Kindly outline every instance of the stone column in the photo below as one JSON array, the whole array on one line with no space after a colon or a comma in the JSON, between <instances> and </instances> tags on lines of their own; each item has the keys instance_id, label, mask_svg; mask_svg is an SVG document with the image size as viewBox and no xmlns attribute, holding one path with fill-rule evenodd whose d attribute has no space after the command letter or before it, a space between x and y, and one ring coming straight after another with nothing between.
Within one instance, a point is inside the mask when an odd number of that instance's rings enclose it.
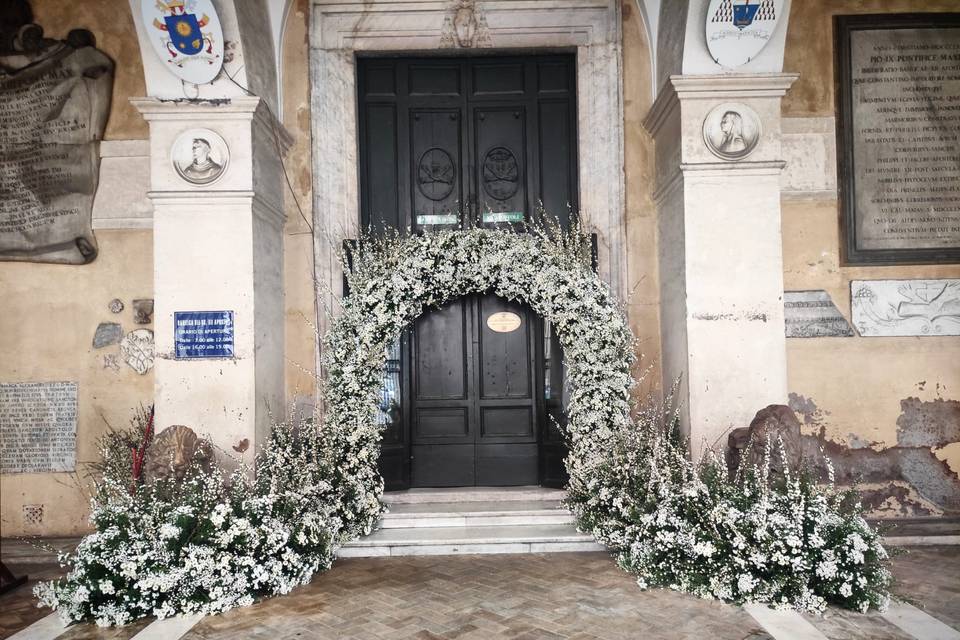
<instances>
[{"instance_id":1,"label":"stone column","mask_svg":"<svg viewBox=\"0 0 960 640\"><path fill-rule=\"evenodd\" d=\"M284 382L283 203L281 154L288 144L288 136L257 97L245 97L216 101L163 101L147 98L131 100L150 125L151 189L149 196L154 205L155 359L155 398L157 431L177 423L189 426L229 454L245 439L250 441L246 461L266 439L274 418L284 416ZM233 311L234 324L234 357L177 359L174 342L174 312ZM197 175L177 170L178 141L186 139L188 154L196 137L208 140L213 148L211 158L224 167L218 178L207 181L215 172Z\"/></svg>"},{"instance_id":2,"label":"stone column","mask_svg":"<svg viewBox=\"0 0 960 640\"><path fill-rule=\"evenodd\" d=\"M708 447L723 448L728 430L748 425L757 410L769 404L787 402L787 376L784 326L780 183L782 169L780 100L797 76L789 74L672 76L644 123L655 139L661 302L661 329L664 382L680 379L675 401L679 404L682 430L689 436L694 459Z\"/></svg>"}]
</instances>

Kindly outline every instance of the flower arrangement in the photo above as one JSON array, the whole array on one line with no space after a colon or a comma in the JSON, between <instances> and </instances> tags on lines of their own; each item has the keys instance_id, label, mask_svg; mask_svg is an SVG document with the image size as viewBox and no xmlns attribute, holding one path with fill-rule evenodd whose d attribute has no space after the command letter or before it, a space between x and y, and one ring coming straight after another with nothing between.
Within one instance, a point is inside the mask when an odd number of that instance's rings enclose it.
<instances>
[{"instance_id":1,"label":"flower arrangement","mask_svg":"<svg viewBox=\"0 0 960 640\"><path fill-rule=\"evenodd\" d=\"M36 587L41 603L59 609L66 620L92 619L104 625L123 624L144 615L163 617L177 613L214 613L253 602L256 597L285 593L330 566L338 545L371 531L383 513L383 481L376 469L382 430L377 417L386 352L402 331L427 310L472 293L488 293L523 302L551 324L561 344L571 390L564 429L568 445L569 503L580 525L613 551L622 567L637 574L640 586L663 586L731 602L755 601L816 611L831 602L862 610L885 605L890 579L880 541L845 495L819 486L803 474L774 479L767 468L743 468L731 476L714 456L696 464L689 461L686 444L670 434L672 422L663 407L648 403L631 414L633 339L622 311L591 267L589 246L579 230L533 227L524 234L501 228L361 238L344 263L349 293L322 346L324 414L321 420L277 425L256 461L256 476L243 467L233 472L197 466L184 478L145 482L138 475L152 431L142 414L136 433L106 438L92 515L95 530L68 560L74 567L65 579Z\"/></svg>"},{"instance_id":2,"label":"flower arrangement","mask_svg":"<svg viewBox=\"0 0 960 640\"><path fill-rule=\"evenodd\" d=\"M571 495L571 504L581 526L613 551L621 567L635 574L640 587L665 587L727 602L758 602L777 607L821 613L829 603L864 612L871 608L883 609L888 605L891 576L879 534L865 522L856 491L836 489L827 459L828 482L818 483L811 469L790 469L782 440L765 439L765 462L755 466L742 462L733 473L710 451L698 465L688 460L688 445L676 434L675 423L663 409L651 404L642 411L634 428L619 433L612 453L604 463L591 492ZM779 458L778 472L771 471L774 458Z\"/></svg>"},{"instance_id":3,"label":"flower arrangement","mask_svg":"<svg viewBox=\"0 0 960 640\"><path fill-rule=\"evenodd\" d=\"M281 594L309 581L316 572L330 567L336 545L342 543L341 528L330 507L339 501L328 479L333 475L318 430L310 423L277 425L258 461L256 480L243 466L228 474L220 467L192 467L184 478L137 479L131 492L131 472L113 473L120 465L109 466L95 488L91 519L96 531L84 538L73 554L60 559L73 568L62 580L41 583L34 589L41 605L56 608L65 621L93 620L100 626L122 625L148 615L163 618L177 614L196 613L210 614L253 603L256 597ZM100 442L103 460L130 460L129 442L141 441L144 433L142 422L131 432L112 433Z\"/></svg>"}]
</instances>

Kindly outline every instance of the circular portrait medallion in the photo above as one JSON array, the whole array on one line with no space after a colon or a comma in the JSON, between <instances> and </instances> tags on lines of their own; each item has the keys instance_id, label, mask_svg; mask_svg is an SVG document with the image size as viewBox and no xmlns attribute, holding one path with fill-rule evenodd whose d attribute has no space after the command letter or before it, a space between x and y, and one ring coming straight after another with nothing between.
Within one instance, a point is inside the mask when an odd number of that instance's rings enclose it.
<instances>
[{"instance_id":1,"label":"circular portrait medallion","mask_svg":"<svg viewBox=\"0 0 960 640\"><path fill-rule=\"evenodd\" d=\"M759 118L755 111L746 105L738 103L725 103L719 105L710 111L703 122L703 138L706 145L713 154L725 160L739 160L745 158L755 149L760 138L761 131Z\"/></svg>"},{"instance_id":2,"label":"circular portrait medallion","mask_svg":"<svg viewBox=\"0 0 960 640\"><path fill-rule=\"evenodd\" d=\"M210 129L190 129L180 134L174 143L170 153L173 166L179 176L188 183L199 186L205 186L211 184L220 178L226 170L229 158L229 151L226 143L220 135Z\"/></svg>"}]
</instances>

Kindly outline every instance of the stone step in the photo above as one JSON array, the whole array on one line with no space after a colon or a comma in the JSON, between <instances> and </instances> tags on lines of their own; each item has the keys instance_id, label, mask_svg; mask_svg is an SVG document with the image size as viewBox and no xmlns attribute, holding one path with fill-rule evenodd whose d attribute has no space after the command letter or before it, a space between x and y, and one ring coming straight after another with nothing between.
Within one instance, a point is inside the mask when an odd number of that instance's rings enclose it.
<instances>
[{"instance_id":1,"label":"stone step","mask_svg":"<svg viewBox=\"0 0 960 640\"><path fill-rule=\"evenodd\" d=\"M519 486L517 487L467 487L445 488L419 488L400 491L384 492L382 499L387 505L399 504L479 502L529 501L560 501L566 498L565 490L547 488L536 486Z\"/></svg>"},{"instance_id":2,"label":"stone step","mask_svg":"<svg viewBox=\"0 0 960 640\"><path fill-rule=\"evenodd\" d=\"M381 521L380 526L385 529L435 527L470 527L512 525L527 525L574 524L574 518L571 512L563 507L560 501L532 500L514 500L498 502L403 503L390 505L390 510Z\"/></svg>"},{"instance_id":3,"label":"stone step","mask_svg":"<svg viewBox=\"0 0 960 640\"><path fill-rule=\"evenodd\" d=\"M602 551L603 547L594 541L590 535L578 532L572 525L500 525L502 526L432 527L381 529L359 540L348 543L338 551L338 558L425 555L495 554Z\"/></svg>"}]
</instances>

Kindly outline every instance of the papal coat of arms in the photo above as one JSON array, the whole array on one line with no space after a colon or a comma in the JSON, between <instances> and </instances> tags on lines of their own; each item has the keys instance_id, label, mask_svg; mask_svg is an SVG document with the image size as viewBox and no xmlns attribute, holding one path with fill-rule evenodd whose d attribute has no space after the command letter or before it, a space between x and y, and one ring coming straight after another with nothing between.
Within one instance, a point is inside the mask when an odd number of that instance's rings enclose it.
<instances>
[{"instance_id":1,"label":"papal coat of arms","mask_svg":"<svg viewBox=\"0 0 960 640\"><path fill-rule=\"evenodd\" d=\"M733 68L743 65L755 57L770 40L783 10L783 0L711 0L708 8L706 20L706 40L711 55L717 63L727 68Z\"/></svg>"},{"instance_id":2,"label":"papal coat of arms","mask_svg":"<svg viewBox=\"0 0 960 640\"><path fill-rule=\"evenodd\" d=\"M224 47L221 25L211 0L142 0L142 17L151 42L157 54L171 72L183 80L196 84L208 83L216 77L222 67Z\"/></svg>"}]
</instances>

